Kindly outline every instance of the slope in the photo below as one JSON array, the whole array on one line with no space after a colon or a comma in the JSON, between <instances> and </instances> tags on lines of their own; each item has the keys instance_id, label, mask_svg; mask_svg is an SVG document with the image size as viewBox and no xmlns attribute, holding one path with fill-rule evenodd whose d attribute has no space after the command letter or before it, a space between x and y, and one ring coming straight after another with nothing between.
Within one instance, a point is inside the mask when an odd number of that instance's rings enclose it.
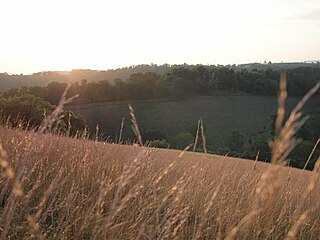
<instances>
[{"instance_id":1,"label":"slope","mask_svg":"<svg viewBox=\"0 0 320 240\"><path fill-rule=\"evenodd\" d=\"M141 239L204 239L221 238L234 239L233 232L237 231L237 239L255 239L263 237L270 239L284 238L290 232L288 236L309 239L317 239L320 234L319 217L320 211L319 207L320 187L318 174L285 167L275 167L274 171L265 171L274 166L269 164L214 155L134 146L128 146L55 136L48 134L42 135L30 132L9 129L1 127L0 132L0 142L4 148L0 150L1 165L3 170L0 180L0 232L3 238L19 239L23 236L53 239ZM254 213L257 203L261 205L260 212ZM301 226L296 224L298 220L303 222ZM300 216L306 216L301 221Z\"/></svg>"}]
</instances>

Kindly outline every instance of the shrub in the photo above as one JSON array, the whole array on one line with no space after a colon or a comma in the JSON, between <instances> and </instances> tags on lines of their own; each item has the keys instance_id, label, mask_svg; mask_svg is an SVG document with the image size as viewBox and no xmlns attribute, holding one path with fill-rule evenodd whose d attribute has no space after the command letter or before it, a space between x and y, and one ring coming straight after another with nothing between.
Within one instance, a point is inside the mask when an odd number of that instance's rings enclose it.
<instances>
[{"instance_id":1,"label":"shrub","mask_svg":"<svg viewBox=\"0 0 320 240\"><path fill-rule=\"evenodd\" d=\"M240 152L245 143L245 139L244 135L239 132L240 131L235 130L231 132L230 133L227 140L227 146L229 146L232 151Z\"/></svg>"},{"instance_id":2,"label":"shrub","mask_svg":"<svg viewBox=\"0 0 320 240\"><path fill-rule=\"evenodd\" d=\"M169 143L165 140L167 139L163 139L161 140L154 140L150 141L149 146L159 148L169 148Z\"/></svg>"},{"instance_id":3,"label":"shrub","mask_svg":"<svg viewBox=\"0 0 320 240\"><path fill-rule=\"evenodd\" d=\"M29 129L34 128L38 128L43 121L44 117L50 114L55 108L48 102L40 98L33 95L27 94L23 95L16 96L10 97L1 97L0 100L0 116L3 121L13 127L17 127ZM63 111L59 117L53 127L61 133L67 133L73 137L78 131L81 131L87 127L87 124L83 117L70 111Z\"/></svg>"},{"instance_id":4,"label":"shrub","mask_svg":"<svg viewBox=\"0 0 320 240\"><path fill-rule=\"evenodd\" d=\"M174 139L174 144L177 148L182 149L191 144L194 142L194 137L191 133L187 132L182 132L184 133L179 133Z\"/></svg>"}]
</instances>

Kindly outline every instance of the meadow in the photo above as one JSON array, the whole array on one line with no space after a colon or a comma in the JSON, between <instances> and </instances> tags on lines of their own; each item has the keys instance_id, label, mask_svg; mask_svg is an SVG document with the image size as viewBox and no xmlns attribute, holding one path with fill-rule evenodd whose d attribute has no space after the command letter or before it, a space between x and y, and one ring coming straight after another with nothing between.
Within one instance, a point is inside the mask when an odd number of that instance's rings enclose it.
<instances>
[{"instance_id":1,"label":"meadow","mask_svg":"<svg viewBox=\"0 0 320 240\"><path fill-rule=\"evenodd\" d=\"M320 233L319 215L320 211L320 188L319 181L320 157L316 163L313 172L287 167L287 156L298 143L295 135L304 123L301 113L302 107L309 97L320 87L320 82L293 108L285 123L285 101L287 94L285 88L285 80L281 79L277 113L275 124L275 138L269 143L272 153L271 164L203 153L191 152L192 146L197 144L197 139L182 151L152 148L143 145L134 111L130 108L131 120L138 142L130 145L124 145L90 140L85 132L73 138L52 133L52 124L62 110L63 105L69 101L64 93L59 105L37 130L29 131L11 128L5 125L0 127L0 163L2 170L0 177L0 239L228 239L319 239Z\"/></svg>"},{"instance_id":2,"label":"meadow","mask_svg":"<svg viewBox=\"0 0 320 240\"><path fill-rule=\"evenodd\" d=\"M119 135L122 119L124 118L123 138L132 139L134 135L131 128L131 122L128 109L128 104L132 103L140 129L162 129L170 139L174 138L177 134L190 131L190 126L196 125L198 120L202 118L205 125L205 129L207 141L211 148L213 149L225 146L229 133L234 130L238 131L247 136L257 133L264 128L269 129L272 124L271 116L276 114L277 106L277 98L270 96L257 96L245 94L239 95L232 95L229 93L221 92L218 96L196 97L178 101L166 101L162 100L148 101L116 102L108 102L85 104L73 105L67 106L67 108L83 116L87 121L91 132L95 132L97 124L99 125L99 130L107 136L114 138ZM304 109L311 109L319 105L316 99L310 99ZM295 98L288 98L286 107L291 110L298 100ZM145 138L143 132L141 137Z\"/></svg>"},{"instance_id":3,"label":"meadow","mask_svg":"<svg viewBox=\"0 0 320 240\"><path fill-rule=\"evenodd\" d=\"M290 231L299 239L318 239L320 232L319 218L320 210L319 198L320 194L319 175L312 172L247 160L240 160L222 156L189 152L112 144L69 138L10 129L2 127L0 137L1 147L1 163L3 170L0 180L0 225L1 239L20 239L24 238L45 239L109 239L282 239L286 237L291 240ZM256 216L251 213L258 205L260 209ZM270 172L271 166L277 167Z\"/></svg>"}]
</instances>

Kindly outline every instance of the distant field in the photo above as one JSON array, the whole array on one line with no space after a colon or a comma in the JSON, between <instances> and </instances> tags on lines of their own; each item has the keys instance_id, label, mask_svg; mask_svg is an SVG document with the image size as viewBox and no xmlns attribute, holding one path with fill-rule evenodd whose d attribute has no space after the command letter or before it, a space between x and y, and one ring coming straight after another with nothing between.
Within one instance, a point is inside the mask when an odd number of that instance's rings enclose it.
<instances>
[{"instance_id":1,"label":"distant field","mask_svg":"<svg viewBox=\"0 0 320 240\"><path fill-rule=\"evenodd\" d=\"M264 126L269 127L271 123L270 116L276 112L277 106L277 97L244 95L238 96L226 95L222 96L194 97L188 100L180 101L143 101L131 103L134 109L138 123L141 128L160 128L166 131L170 138L182 132L186 132L187 127L191 124L196 124L199 119L203 117L208 144L212 147L217 147L224 146L228 133L234 130L238 130L248 136L255 133ZM104 103L98 103L68 106L68 108L85 117L89 124L90 129L94 132L97 124L101 130L112 136L119 135L121 121L124 116L125 120L124 137L133 138L128 107L128 102L123 102L119 103L113 102L108 102ZM297 101L295 98L289 98L287 102L288 109L292 108ZM316 106L316 101L311 102L306 106L311 108Z\"/></svg>"}]
</instances>

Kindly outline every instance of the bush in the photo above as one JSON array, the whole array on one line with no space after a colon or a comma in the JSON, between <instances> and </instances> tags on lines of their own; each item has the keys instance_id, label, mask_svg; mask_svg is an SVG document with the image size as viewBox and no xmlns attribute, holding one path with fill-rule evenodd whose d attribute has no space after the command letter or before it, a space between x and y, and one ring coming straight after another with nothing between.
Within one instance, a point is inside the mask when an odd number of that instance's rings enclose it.
<instances>
[{"instance_id":1,"label":"bush","mask_svg":"<svg viewBox=\"0 0 320 240\"><path fill-rule=\"evenodd\" d=\"M166 139L167 137L167 135L165 131L159 128L149 128L145 129L142 129L142 130L141 134L144 140L149 141L153 140Z\"/></svg>"},{"instance_id":2,"label":"bush","mask_svg":"<svg viewBox=\"0 0 320 240\"><path fill-rule=\"evenodd\" d=\"M183 132L185 133L179 133L174 139L174 146L175 146L180 149L183 149L194 142L194 138L192 134L188 132Z\"/></svg>"},{"instance_id":3,"label":"bush","mask_svg":"<svg viewBox=\"0 0 320 240\"><path fill-rule=\"evenodd\" d=\"M4 97L0 98L1 119L9 121L8 122L11 126L15 127L22 124L27 125L34 127L39 126L42 122L45 114L49 112L53 111L54 108L47 102L38 97L31 95L27 94L23 95L5 98Z\"/></svg>"},{"instance_id":4,"label":"bush","mask_svg":"<svg viewBox=\"0 0 320 240\"><path fill-rule=\"evenodd\" d=\"M243 135L238 131L237 130L230 132L230 133L228 137L226 145L233 151L240 152L244 149L241 148L243 147L245 143L245 139L244 135Z\"/></svg>"},{"instance_id":5,"label":"bush","mask_svg":"<svg viewBox=\"0 0 320 240\"><path fill-rule=\"evenodd\" d=\"M294 167L301 168L303 168L314 146L314 143L310 141L304 140L295 147L289 156L290 160L290 162L289 164ZM319 150L316 149L314 153L312 158L311 158L309 163L305 169L312 170L319 154L320 150L318 149Z\"/></svg>"},{"instance_id":6,"label":"bush","mask_svg":"<svg viewBox=\"0 0 320 240\"><path fill-rule=\"evenodd\" d=\"M33 95L27 94L17 96L9 97L1 97L0 100L0 114L1 119L4 123L8 124L13 127L17 127L24 128L28 129L37 128L42 124L44 117L49 115L55 108L48 102L40 98ZM70 111L63 111L60 115L58 121L54 124L54 128L58 130L61 133L67 133L73 137L78 131L84 130L87 126L87 124L83 117Z\"/></svg>"},{"instance_id":7,"label":"bush","mask_svg":"<svg viewBox=\"0 0 320 240\"><path fill-rule=\"evenodd\" d=\"M154 140L150 141L149 145L150 147L163 148L169 148L170 145L169 144L166 140L167 139L163 139L161 140Z\"/></svg>"}]
</instances>

